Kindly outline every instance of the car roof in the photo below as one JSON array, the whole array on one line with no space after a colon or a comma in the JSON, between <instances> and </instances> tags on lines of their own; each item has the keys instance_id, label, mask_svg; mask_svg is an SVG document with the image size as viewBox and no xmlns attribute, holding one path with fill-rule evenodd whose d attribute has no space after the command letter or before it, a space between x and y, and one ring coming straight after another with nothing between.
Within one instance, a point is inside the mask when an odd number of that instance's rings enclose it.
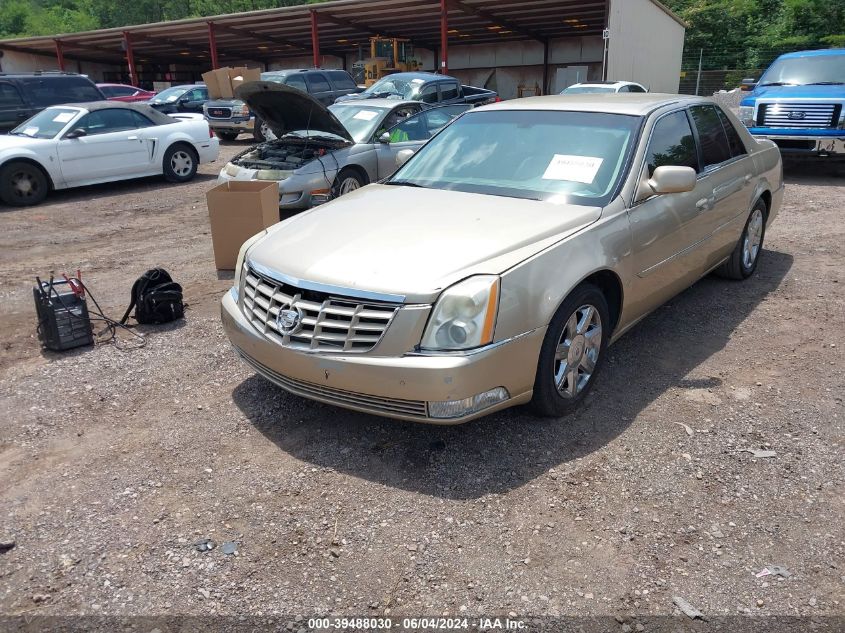
<instances>
[{"instance_id":1,"label":"car roof","mask_svg":"<svg viewBox=\"0 0 845 633\"><path fill-rule=\"evenodd\" d=\"M826 49L802 51L798 51L784 54L779 57L781 58L799 58L804 57L827 56L834 56L845 55L845 48L839 48L837 49Z\"/></svg>"},{"instance_id":2,"label":"car roof","mask_svg":"<svg viewBox=\"0 0 845 633\"><path fill-rule=\"evenodd\" d=\"M129 84L111 83L97 83L96 85L99 87L123 87L132 88L138 90L142 90L136 87Z\"/></svg>"},{"instance_id":3,"label":"car roof","mask_svg":"<svg viewBox=\"0 0 845 633\"><path fill-rule=\"evenodd\" d=\"M168 124L176 122L174 118L164 114L144 103L134 103L106 100L88 102L60 104L51 105L46 109L68 107L81 109L91 112L107 109L120 109L133 110L147 117L157 124Z\"/></svg>"},{"instance_id":4,"label":"car roof","mask_svg":"<svg viewBox=\"0 0 845 633\"><path fill-rule=\"evenodd\" d=\"M439 74L424 72L402 72L398 73L393 73L385 76L383 79L397 78L405 80L421 79L426 81L445 80L454 80L454 78L449 76Z\"/></svg>"},{"instance_id":5,"label":"car roof","mask_svg":"<svg viewBox=\"0 0 845 633\"><path fill-rule=\"evenodd\" d=\"M401 105L420 105L419 101L378 98L373 99L353 100L339 102L332 105L341 106L354 106L378 109L391 109Z\"/></svg>"},{"instance_id":6,"label":"car roof","mask_svg":"<svg viewBox=\"0 0 845 633\"><path fill-rule=\"evenodd\" d=\"M644 116L661 107L677 104L686 105L697 103L707 103L713 101L702 97L672 94L650 93L610 93L594 94L587 93L581 94L532 97L506 101L476 108L483 111L500 110L519 110L523 111L536 110L596 112Z\"/></svg>"}]
</instances>

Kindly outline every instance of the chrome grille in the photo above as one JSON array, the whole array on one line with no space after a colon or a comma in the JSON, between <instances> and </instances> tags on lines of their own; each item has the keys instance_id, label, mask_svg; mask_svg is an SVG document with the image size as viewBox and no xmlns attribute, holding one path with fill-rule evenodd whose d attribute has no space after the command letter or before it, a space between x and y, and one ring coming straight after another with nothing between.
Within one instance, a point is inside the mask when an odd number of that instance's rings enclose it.
<instances>
[{"instance_id":1,"label":"chrome grille","mask_svg":"<svg viewBox=\"0 0 845 633\"><path fill-rule=\"evenodd\" d=\"M828 128L835 127L837 113L840 107L836 104L828 104L804 102L795 102L793 103L778 103L760 104L761 111L758 116L759 122L763 127L778 128Z\"/></svg>"},{"instance_id":2,"label":"chrome grille","mask_svg":"<svg viewBox=\"0 0 845 633\"><path fill-rule=\"evenodd\" d=\"M306 351L345 352L363 353L371 350L379 343L398 309L399 304L367 303L354 298L333 296L326 293L302 289L274 280L247 267L244 282L243 312L253 325L267 337L286 347ZM284 333L276 322L280 310L293 310L299 314L299 327L289 333Z\"/></svg>"},{"instance_id":3,"label":"chrome grille","mask_svg":"<svg viewBox=\"0 0 845 633\"><path fill-rule=\"evenodd\" d=\"M427 418L427 407L426 402L381 397L347 391L294 379L284 376L265 366L239 349L235 348L241 358L260 374L272 382L292 393L332 404L384 415L395 415L423 419Z\"/></svg>"},{"instance_id":4,"label":"chrome grille","mask_svg":"<svg viewBox=\"0 0 845 633\"><path fill-rule=\"evenodd\" d=\"M207 107L207 114L208 118L213 119L228 119L232 117L232 112L231 108L215 107Z\"/></svg>"}]
</instances>

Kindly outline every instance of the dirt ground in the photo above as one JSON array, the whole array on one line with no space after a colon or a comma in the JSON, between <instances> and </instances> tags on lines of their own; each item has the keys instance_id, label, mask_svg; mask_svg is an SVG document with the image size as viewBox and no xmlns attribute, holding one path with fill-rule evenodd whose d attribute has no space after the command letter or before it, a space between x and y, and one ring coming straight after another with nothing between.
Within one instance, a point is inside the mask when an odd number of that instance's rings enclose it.
<instances>
[{"instance_id":1,"label":"dirt ground","mask_svg":"<svg viewBox=\"0 0 845 633\"><path fill-rule=\"evenodd\" d=\"M679 595L707 616L845 616L845 521L843 447L845 372L845 169L789 166L785 209L769 233L758 273L744 284L708 277L653 314L609 351L609 361L585 407L565 420L539 420L520 408L452 429L403 423L348 412L294 397L255 376L237 360L221 330L217 302L231 284L214 271L204 196L224 158L241 149L231 145L189 185L170 185L154 179L56 193L35 209L0 208L0 541L13 539L16 546L0 554L0 615L240 615L289 617L295 631L314 615L419 616L617 616L616 630L648 630L649 618L678 613L672 599ZM107 313L119 319L136 276L160 264L186 287L187 319L173 327L144 327L148 344L135 351L104 345L60 355L39 350L31 290L35 277L79 269ZM771 564L785 566L788 577L755 575ZM216 548L200 553L193 543L208 538ZM774 458L754 458L754 449L775 450ZM222 544L236 541L237 554L224 554Z\"/></svg>"}]
</instances>

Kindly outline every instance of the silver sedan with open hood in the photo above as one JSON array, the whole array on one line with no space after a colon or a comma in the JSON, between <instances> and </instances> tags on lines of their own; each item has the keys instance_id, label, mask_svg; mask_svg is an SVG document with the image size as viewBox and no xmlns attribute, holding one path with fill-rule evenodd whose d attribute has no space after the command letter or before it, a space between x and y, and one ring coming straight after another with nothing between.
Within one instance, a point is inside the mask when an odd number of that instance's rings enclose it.
<instances>
[{"instance_id":1,"label":"silver sedan with open hood","mask_svg":"<svg viewBox=\"0 0 845 633\"><path fill-rule=\"evenodd\" d=\"M305 92L278 83L261 81L244 84L237 89L237 95L270 126L276 138L250 148L234 157L220 172L218 181L237 180L277 180L280 188L280 207L284 210L302 210L389 176L397 169L397 157L414 152L455 116L471 107L467 105L455 105L423 110L426 106L418 102L378 99L325 106Z\"/></svg>"},{"instance_id":2,"label":"silver sedan with open hood","mask_svg":"<svg viewBox=\"0 0 845 633\"><path fill-rule=\"evenodd\" d=\"M658 94L539 96L470 110L442 130L385 182L371 185L270 228L245 243L237 265L235 285L222 301L223 327L240 356L261 375L292 393L361 411L408 420L446 424L459 422L527 402L541 415L561 416L580 404L596 381L610 345L650 312L712 270L735 281L751 277L760 262L766 232L781 208L783 185L780 153L772 141L754 139L732 114L708 99ZM725 284L722 292L742 301L743 286Z\"/></svg>"}]
</instances>

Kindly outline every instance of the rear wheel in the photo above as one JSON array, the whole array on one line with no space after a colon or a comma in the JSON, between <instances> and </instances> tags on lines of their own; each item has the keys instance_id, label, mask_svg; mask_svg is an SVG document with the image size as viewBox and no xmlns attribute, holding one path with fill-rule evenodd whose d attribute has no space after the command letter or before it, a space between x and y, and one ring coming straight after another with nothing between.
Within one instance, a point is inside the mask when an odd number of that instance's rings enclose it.
<instances>
[{"instance_id":1,"label":"rear wheel","mask_svg":"<svg viewBox=\"0 0 845 633\"><path fill-rule=\"evenodd\" d=\"M531 405L536 413L545 417L559 417L572 411L581 403L591 388L603 363L605 350L609 339L609 308L603 293L594 285L585 283L574 290L561 305L551 322L541 348Z\"/></svg>"},{"instance_id":2,"label":"rear wheel","mask_svg":"<svg viewBox=\"0 0 845 633\"><path fill-rule=\"evenodd\" d=\"M230 131L219 130L215 130L215 133L221 140L229 142L235 141L239 135L239 133Z\"/></svg>"},{"instance_id":3,"label":"rear wheel","mask_svg":"<svg viewBox=\"0 0 845 633\"><path fill-rule=\"evenodd\" d=\"M49 190L49 182L47 176L40 167L26 162L12 162L0 169L0 199L9 206L28 206L38 204L44 200Z\"/></svg>"},{"instance_id":4,"label":"rear wheel","mask_svg":"<svg viewBox=\"0 0 845 633\"><path fill-rule=\"evenodd\" d=\"M195 176L198 166L198 157L196 151L192 148L183 144L176 144L166 150L163 160L163 173L165 178L171 182L186 182L190 180Z\"/></svg>"},{"instance_id":5,"label":"rear wheel","mask_svg":"<svg viewBox=\"0 0 845 633\"><path fill-rule=\"evenodd\" d=\"M763 246L767 207L763 200L758 200L753 209L747 221L741 237L729 259L716 270L717 274L723 277L736 280L744 280L751 276L756 269Z\"/></svg>"}]
</instances>

